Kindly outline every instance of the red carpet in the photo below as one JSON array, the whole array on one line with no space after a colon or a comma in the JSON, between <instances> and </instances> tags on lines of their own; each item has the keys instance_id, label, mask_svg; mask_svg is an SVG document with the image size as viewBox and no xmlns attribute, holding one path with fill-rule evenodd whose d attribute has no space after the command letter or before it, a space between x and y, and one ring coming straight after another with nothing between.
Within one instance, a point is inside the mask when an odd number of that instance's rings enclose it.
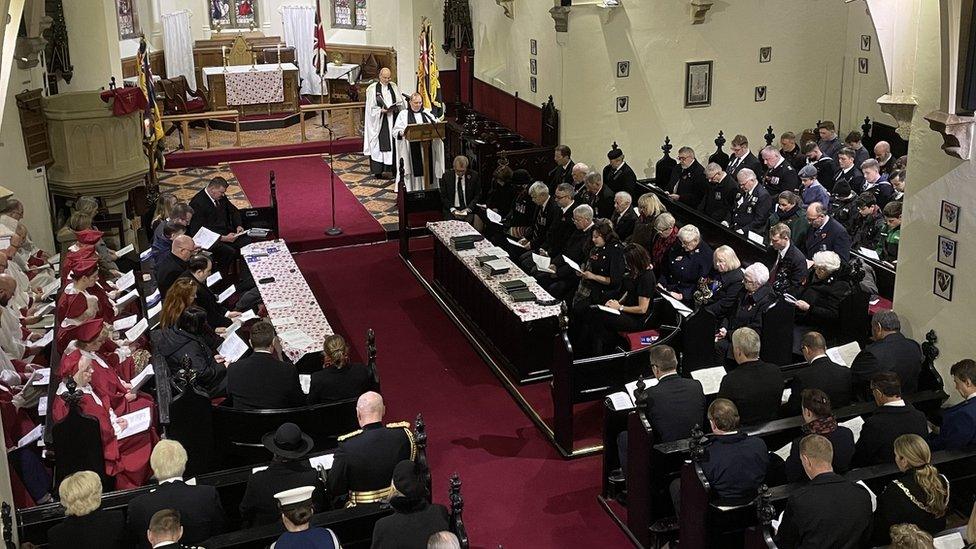
<instances>
[{"instance_id":1,"label":"red carpet","mask_svg":"<svg viewBox=\"0 0 976 549\"><path fill-rule=\"evenodd\" d=\"M568 461L561 459L504 389L476 353L398 258L396 242L375 245L340 249L295 256L297 262L337 332L347 336L362 357L366 328L376 329L378 362L387 409L387 421L411 419L421 411L428 425L429 441L428 453L433 472L435 501L447 504L447 480L452 472L460 473L465 506L464 519L475 548L556 548L579 547L623 548L632 546L596 502L600 487L600 456Z\"/></svg>"},{"instance_id":2,"label":"red carpet","mask_svg":"<svg viewBox=\"0 0 976 549\"><path fill-rule=\"evenodd\" d=\"M252 205L258 207L270 205L269 172L274 169L276 176L280 231L293 252L304 251L387 240L386 234L381 225L365 209L337 175L335 184L336 222L343 230L343 234L336 236L327 236L324 232L331 224L330 169L321 156L309 156L282 159L236 163L232 164L231 168Z\"/></svg>"},{"instance_id":3,"label":"red carpet","mask_svg":"<svg viewBox=\"0 0 976 549\"><path fill-rule=\"evenodd\" d=\"M174 169L193 167L214 166L224 162L235 162L250 160L300 155L323 154L329 153L330 147L328 141L308 141L310 142L283 145L248 147L242 147L227 149L218 149L178 151L166 155L166 169ZM336 154L362 151L362 138L336 139L332 152Z\"/></svg>"}]
</instances>

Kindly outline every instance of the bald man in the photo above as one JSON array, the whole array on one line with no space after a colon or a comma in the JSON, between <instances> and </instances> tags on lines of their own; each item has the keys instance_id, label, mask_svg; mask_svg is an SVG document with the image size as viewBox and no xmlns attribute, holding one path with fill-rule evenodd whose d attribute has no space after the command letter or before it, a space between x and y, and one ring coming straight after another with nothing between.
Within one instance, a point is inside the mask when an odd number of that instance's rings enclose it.
<instances>
[{"instance_id":1,"label":"bald man","mask_svg":"<svg viewBox=\"0 0 976 549\"><path fill-rule=\"evenodd\" d=\"M879 141L874 147L874 156L880 166L880 173L883 175L888 175L895 169L894 165L896 160L891 153L891 147L889 142L885 141Z\"/></svg>"},{"instance_id":2,"label":"bald man","mask_svg":"<svg viewBox=\"0 0 976 549\"><path fill-rule=\"evenodd\" d=\"M389 497L392 492L391 486L394 468L399 461L415 458L415 447L409 421L382 425L385 409L382 397L376 392L367 392L360 396L357 403L357 419L361 429L338 437L339 445L334 457L334 463L328 475L327 492L334 498L333 503L338 509L348 501L358 504L371 503Z\"/></svg>"},{"instance_id":3,"label":"bald man","mask_svg":"<svg viewBox=\"0 0 976 549\"><path fill-rule=\"evenodd\" d=\"M161 258L157 259L155 270L157 287L163 297L171 286L187 269L187 262L197 248L191 236L181 235L173 239L170 252Z\"/></svg>"},{"instance_id":4,"label":"bald man","mask_svg":"<svg viewBox=\"0 0 976 549\"><path fill-rule=\"evenodd\" d=\"M398 159L403 159L404 174L406 185L408 191L419 191L425 189L425 183L429 183L431 188L437 187L439 180L445 172L444 145L442 138L436 138L430 141L430 153L427 166L428 172L425 177L424 170L423 149L420 141L409 142L405 134L407 126L419 124L430 124L437 122L437 118L429 109L425 108L423 97L418 93L414 93L410 98L407 110L402 111L397 115L393 130L393 135L397 143L397 151Z\"/></svg>"},{"instance_id":5,"label":"bald man","mask_svg":"<svg viewBox=\"0 0 976 549\"><path fill-rule=\"evenodd\" d=\"M385 67L380 70L379 79L367 88L365 98L364 133L364 145L363 154L369 157L371 173L382 178L389 179L396 173L396 146L392 131L397 115L404 106L401 93L396 83L392 82L390 69Z\"/></svg>"}]
</instances>

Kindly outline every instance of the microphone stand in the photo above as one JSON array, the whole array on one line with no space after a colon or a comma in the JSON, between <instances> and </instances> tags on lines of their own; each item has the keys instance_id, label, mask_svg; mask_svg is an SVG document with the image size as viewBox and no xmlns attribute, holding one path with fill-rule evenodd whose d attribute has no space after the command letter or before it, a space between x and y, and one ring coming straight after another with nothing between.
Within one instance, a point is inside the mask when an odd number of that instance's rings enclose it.
<instances>
[{"instance_id":1,"label":"microphone stand","mask_svg":"<svg viewBox=\"0 0 976 549\"><path fill-rule=\"evenodd\" d=\"M334 144L334 132L330 125L324 125L324 128L328 131L330 144L329 153L330 182L331 196L331 206L332 224L330 228L325 231L325 234L329 236L337 236L343 233L342 229L336 225L335 200L335 183L334 160L334 154L333 150Z\"/></svg>"}]
</instances>

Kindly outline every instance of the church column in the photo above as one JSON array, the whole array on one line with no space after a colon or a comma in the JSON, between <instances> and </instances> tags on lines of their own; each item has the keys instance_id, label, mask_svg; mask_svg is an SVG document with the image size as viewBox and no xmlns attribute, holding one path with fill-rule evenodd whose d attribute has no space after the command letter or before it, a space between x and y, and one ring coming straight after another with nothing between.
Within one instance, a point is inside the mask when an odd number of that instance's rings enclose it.
<instances>
[{"instance_id":1,"label":"church column","mask_svg":"<svg viewBox=\"0 0 976 549\"><path fill-rule=\"evenodd\" d=\"M64 86L62 91L74 91L91 90L107 87L112 76L121 81L121 59L119 45L118 25L114 8L115 3L102 0L72 0L63 2L64 13L69 39L69 43L74 70L74 75L70 84Z\"/></svg>"},{"instance_id":2,"label":"church column","mask_svg":"<svg viewBox=\"0 0 976 549\"><path fill-rule=\"evenodd\" d=\"M868 0L867 4L873 19L889 86L888 92L877 100L881 110L895 118L898 134L907 140L910 134L912 118L917 104L915 89L916 43L919 31L919 14L921 7L921 0Z\"/></svg>"}]
</instances>

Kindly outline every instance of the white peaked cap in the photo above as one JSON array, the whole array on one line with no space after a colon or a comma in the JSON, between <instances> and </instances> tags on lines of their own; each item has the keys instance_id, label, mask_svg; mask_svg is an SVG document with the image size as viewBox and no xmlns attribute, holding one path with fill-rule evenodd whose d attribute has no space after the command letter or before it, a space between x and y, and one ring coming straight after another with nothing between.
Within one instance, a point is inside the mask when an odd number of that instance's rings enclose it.
<instances>
[{"instance_id":1,"label":"white peaked cap","mask_svg":"<svg viewBox=\"0 0 976 549\"><path fill-rule=\"evenodd\" d=\"M281 507L283 507L308 501L312 499L312 495L315 489L315 486L303 486L274 494L274 497L278 500Z\"/></svg>"}]
</instances>

